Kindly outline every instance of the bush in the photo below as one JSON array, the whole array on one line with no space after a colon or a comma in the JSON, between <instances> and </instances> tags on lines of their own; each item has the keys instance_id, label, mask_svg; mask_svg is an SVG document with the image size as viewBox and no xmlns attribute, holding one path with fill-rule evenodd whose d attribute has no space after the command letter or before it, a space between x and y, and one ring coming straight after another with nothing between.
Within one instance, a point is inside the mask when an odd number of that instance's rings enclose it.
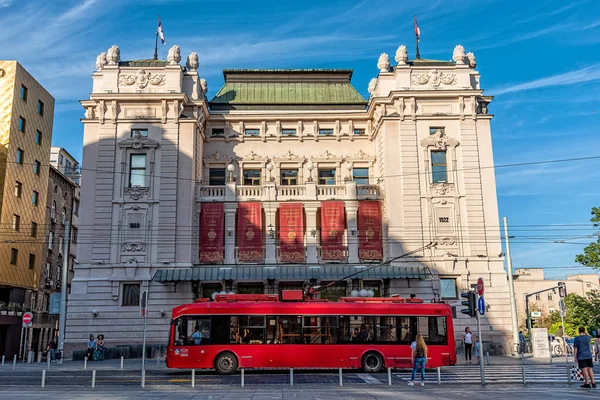
<instances>
[{"instance_id":1,"label":"bush","mask_svg":"<svg viewBox=\"0 0 600 400\"><path fill-rule=\"evenodd\" d=\"M577 336L577 328L566 322L564 324L564 328L565 334L571 337ZM554 322L550 327L548 331L551 334L555 335L558 330L562 325L562 323L560 322Z\"/></svg>"}]
</instances>

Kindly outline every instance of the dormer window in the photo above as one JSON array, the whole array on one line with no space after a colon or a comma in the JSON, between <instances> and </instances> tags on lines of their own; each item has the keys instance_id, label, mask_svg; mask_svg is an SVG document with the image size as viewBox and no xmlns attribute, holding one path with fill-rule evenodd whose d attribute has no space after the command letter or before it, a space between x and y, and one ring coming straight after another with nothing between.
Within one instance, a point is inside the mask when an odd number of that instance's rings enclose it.
<instances>
[{"instance_id":1,"label":"dormer window","mask_svg":"<svg viewBox=\"0 0 600 400\"><path fill-rule=\"evenodd\" d=\"M148 130L146 129L133 129L132 128L130 137L134 137L139 134L140 136L144 136L147 137L148 135Z\"/></svg>"},{"instance_id":2,"label":"dormer window","mask_svg":"<svg viewBox=\"0 0 600 400\"><path fill-rule=\"evenodd\" d=\"M213 128L212 131L211 136L215 136L219 137L220 136L224 136L224 129L222 128Z\"/></svg>"}]
</instances>

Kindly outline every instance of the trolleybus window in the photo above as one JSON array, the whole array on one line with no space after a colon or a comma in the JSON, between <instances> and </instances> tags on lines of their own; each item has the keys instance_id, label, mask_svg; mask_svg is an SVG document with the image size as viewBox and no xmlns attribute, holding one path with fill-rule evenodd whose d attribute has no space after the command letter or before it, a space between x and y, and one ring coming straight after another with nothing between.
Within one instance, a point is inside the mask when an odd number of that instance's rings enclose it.
<instances>
[{"instance_id":1,"label":"trolleybus window","mask_svg":"<svg viewBox=\"0 0 600 400\"><path fill-rule=\"evenodd\" d=\"M304 327L303 331L304 337L304 343L311 344L334 344L338 342L338 317L304 316Z\"/></svg>"},{"instance_id":2,"label":"trolleybus window","mask_svg":"<svg viewBox=\"0 0 600 400\"><path fill-rule=\"evenodd\" d=\"M298 344L302 343L302 316L293 316L288 315L284 316L267 316L267 344Z\"/></svg>"},{"instance_id":3,"label":"trolleybus window","mask_svg":"<svg viewBox=\"0 0 600 400\"><path fill-rule=\"evenodd\" d=\"M210 342L210 319L206 317L184 316L172 321L175 326L174 346L209 344Z\"/></svg>"},{"instance_id":4,"label":"trolleybus window","mask_svg":"<svg viewBox=\"0 0 600 400\"><path fill-rule=\"evenodd\" d=\"M240 331L239 335L241 343L246 344L264 344L265 334L265 316L239 316L239 323Z\"/></svg>"}]
</instances>

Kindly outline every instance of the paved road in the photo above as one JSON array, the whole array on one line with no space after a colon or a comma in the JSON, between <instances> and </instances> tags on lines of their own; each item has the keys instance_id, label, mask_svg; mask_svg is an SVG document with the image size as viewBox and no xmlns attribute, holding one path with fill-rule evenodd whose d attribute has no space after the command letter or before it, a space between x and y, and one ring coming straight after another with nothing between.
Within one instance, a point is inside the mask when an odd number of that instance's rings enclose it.
<instances>
[{"instance_id":1,"label":"paved road","mask_svg":"<svg viewBox=\"0 0 600 400\"><path fill-rule=\"evenodd\" d=\"M200 387L155 386L145 389L129 387L95 388L66 389L58 387L41 389L37 388L0 388L0 398L29 400L43 398L59 398L63 400L82 400L104 398L119 400L123 399L198 400L219 400L224 399L247 400L318 400L333 399L362 400L381 399L408 400L416 397L426 400L442 399L447 400L463 400L467 398L492 398L496 400L511 400L518 398L553 400L576 399L598 399L598 391L569 387L565 385L546 385L541 390L539 385L526 386L490 385L482 388L478 385L457 385L450 387L429 386L421 387L410 387L404 386L321 387L305 388L275 387L266 389L258 387L251 388L229 387L214 388Z\"/></svg>"}]
</instances>

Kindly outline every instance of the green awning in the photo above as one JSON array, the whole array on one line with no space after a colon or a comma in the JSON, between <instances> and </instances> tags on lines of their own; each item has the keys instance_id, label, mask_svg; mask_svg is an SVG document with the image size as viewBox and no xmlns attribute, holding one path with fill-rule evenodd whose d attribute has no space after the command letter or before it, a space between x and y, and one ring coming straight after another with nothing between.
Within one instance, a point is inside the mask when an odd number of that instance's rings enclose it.
<instances>
[{"instance_id":1,"label":"green awning","mask_svg":"<svg viewBox=\"0 0 600 400\"><path fill-rule=\"evenodd\" d=\"M152 281L159 282L200 281L240 280L263 280L270 279L303 281L311 279L330 280L340 279L361 270L366 271L355 276L356 278L369 279L399 279L403 278L416 279L426 278L430 275L429 268L419 265L397 266L384 266L367 269L367 267L350 265L338 266L324 265L320 266L256 266L206 267L157 269Z\"/></svg>"}]
</instances>

